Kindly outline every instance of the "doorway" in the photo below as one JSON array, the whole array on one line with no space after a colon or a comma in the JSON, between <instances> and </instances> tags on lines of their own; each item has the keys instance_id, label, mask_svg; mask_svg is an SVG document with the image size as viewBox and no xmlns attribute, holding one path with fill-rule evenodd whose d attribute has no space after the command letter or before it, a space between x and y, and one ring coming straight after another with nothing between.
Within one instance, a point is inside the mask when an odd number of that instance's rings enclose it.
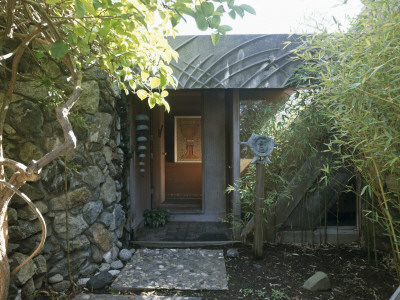
<instances>
[{"instance_id":1,"label":"doorway","mask_svg":"<svg viewBox=\"0 0 400 300\"><path fill-rule=\"evenodd\" d=\"M157 121L158 135L162 131L164 142L164 146L161 155L164 161L155 162L153 168L153 175L164 171L164 187L162 185L152 186L154 191L153 196L162 197L162 199L153 199L153 207L158 204L158 207L170 210L171 214L193 214L202 213L203 209L202 196L202 121L201 117L202 111L202 97L200 91L189 91L181 92L177 92L171 92L168 99L171 109L170 113L164 113L162 117L158 114L158 118L164 119L163 122ZM153 180L153 184L157 182L157 180ZM160 187L165 191L159 191ZM161 142L158 147L163 146ZM164 164L163 168L160 164Z\"/></svg>"}]
</instances>

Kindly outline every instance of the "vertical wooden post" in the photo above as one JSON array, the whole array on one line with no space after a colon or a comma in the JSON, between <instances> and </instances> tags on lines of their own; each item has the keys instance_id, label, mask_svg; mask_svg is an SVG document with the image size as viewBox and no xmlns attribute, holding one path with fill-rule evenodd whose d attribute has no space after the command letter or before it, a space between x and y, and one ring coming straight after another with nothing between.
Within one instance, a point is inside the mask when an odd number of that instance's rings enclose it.
<instances>
[{"instance_id":1,"label":"vertical wooden post","mask_svg":"<svg viewBox=\"0 0 400 300\"><path fill-rule=\"evenodd\" d=\"M256 197L255 202L254 225L254 233L253 252L254 259L258 259L262 258L263 252L263 242L264 220L263 215L264 199L265 163L256 163Z\"/></svg>"},{"instance_id":2,"label":"vertical wooden post","mask_svg":"<svg viewBox=\"0 0 400 300\"><path fill-rule=\"evenodd\" d=\"M253 133L247 142L242 142L240 143L249 146L255 155L251 163L256 163L256 197L255 202L254 225L254 232L253 255L255 259L262 258L263 250L264 215L263 211L264 205L265 163L271 163L269 156L272 152L275 146L279 145L270 138L264 135L258 135Z\"/></svg>"},{"instance_id":3,"label":"vertical wooden post","mask_svg":"<svg viewBox=\"0 0 400 300\"><path fill-rule=\"evenodd\" d=\"M231 167L232 165L231 174L232 181L231 184L236 187L232 194L232 201L233 223L234 224L233 231L233 236L236 241L240 238L240 233L241 229L239 226L241 218L241 206L240 195L237 184L240 179L240 104L239 89L234 89L232 92L232 111L231 116L232 120L231 139Z\"/></svg>"}]
</instances>

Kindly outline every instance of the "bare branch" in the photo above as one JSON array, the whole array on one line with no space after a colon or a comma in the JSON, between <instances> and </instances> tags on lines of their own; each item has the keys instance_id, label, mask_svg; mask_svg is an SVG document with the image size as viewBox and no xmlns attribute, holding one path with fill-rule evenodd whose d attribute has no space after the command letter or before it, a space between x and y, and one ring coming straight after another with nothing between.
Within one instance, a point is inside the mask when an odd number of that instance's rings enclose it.
<instances>
[{"instance_id":1,"label":"bare branch","mask_svg":"<svg viewBox=\"0 0 400 300\"><path fill-rule=\"evenodd\" d=\"M40 38L35 37L37 38L34 38L34 41L40 44L49 45L50 45L50 42ZM20 39L26 39L28 35L26 34L18 33L14 33L14 35L13 36ZM6 32L5 31L5 30L0 30L0 35Z\"/></svg>"},{"instance_id":2,"label":"bare branch","mask_svg":"<svg viewBox=\"0 0 400 300\"><path fill-rule=\"evenodd\" d=\"M13 51L13 52L0 56L0 61L3 60L5 60L11 57L15 54L16 50Z\"/></svg>"},{"instance_id":3,"label":"bare branch","mask_svg":"<svg viewBox=\"0 0 400 300\"><path fill-rule=\"evenodd\" d=\"M34 39L36 35L38 35L40 31L39 28L35 28L22 42L18 48L18 49L13 60L12 67L12 73L9 86L6 95L6 97L10 97L12 96L17 77L18 70L18 66L23 54L25 51L30 42Z\"/></svg>"},{"instance_id":4,"label":"bare branch","mask_svg":"<svg viewBox=\"0 0 400 300\"><path fill-rule=\"evenodd\" d=\"M22 42L18 48L12 63L12 72L10 81L7 92L3 100L0 112L0 159L4 159L3 144L3 137L4 123L6 115L8 110L8 106L11 101L12 96L16 82L18 73L18 66L24 52L32 39L40 32L39 28L35 28ZM3 165L0 165L0 179L5 179L4 167ZM1 185L0 192L3 188Z\"/></svg>"},{"instance_id":5,"label":"bare branch","mask_svg":"<svg viewBox=\"0 0 400 300\"><path fill-rule=\"evenodd\" d=\"M0 165L9 167L22 173L24 173L28 172L28 167L23 164L10 159L5 158L1 157L3 158L0 158Z\"/></svg>"},{"instance_id":6,"label":"bare branch","mask_svg":"<svg viewBox=\"0 0 400 300\"><path fill-rule=\"evenodd\" d=\"M20 196L30 207L34 212L38 218L41 224L42 229L42 233L41 240L39 245L31 255L23 262L11 272L11 276L15 275L21 268L38 254L42 249L44 245L47 233L47 229L45 221L40 211L27 196L12 185L7 182L3 180L0 180L0 183L4 185Z\"/></svg>"},{"instance_id":7,"label":"bare branch","mask_svg":"<svg viewBox=\"0 0 400 300\"><path fill-rule=\"evenodd\" d=\"M16 0L8 0L7 3L7 8L6 23L6 27L5 31L7 36L11 38L13 38L13 30L15 10Z\"/></svg>"},{"instance_id":8,"label":"bare branch","mask_svg":"<svg viewBox=\"0 0 400 300\"><path fill-rule=\"evenodd\" d=\"M65 140L63 144L58 147L44 156L38 161L31 164L30 167L35 170L38 171L48 164L56 158L62 155L67 151L76 147L77 141L73 131L72 126L68 118L68 115L70 110L79 98L82 91L81 85L82 75L79 71L77 81L73 92L69 100L61 107L56 108L57 117L63 130Z\"/></svg>"},{"instance_id":9,"label":"bare branch","mask_svg":"<svg viewBox=\"0 0 400 300\"><path fill-rule=\"evenodd\" d=\"M18 73L18 77L24 81L29 81L33 79L26 76L19 74ZM11 73L12 71L11 69L1 64L0 63L0 67Z\"/></svg>"}]
</instances>

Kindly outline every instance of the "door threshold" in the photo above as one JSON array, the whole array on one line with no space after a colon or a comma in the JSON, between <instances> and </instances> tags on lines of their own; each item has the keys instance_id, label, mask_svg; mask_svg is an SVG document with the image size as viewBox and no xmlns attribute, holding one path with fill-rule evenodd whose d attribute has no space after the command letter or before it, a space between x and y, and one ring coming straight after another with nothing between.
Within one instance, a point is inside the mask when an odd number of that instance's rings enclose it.
<instances>
[{"instance_id":1,"label":"door threshold","mask_svg":"<svg viewBox=\"0 0 400 300\"><path fill-rule=\"evenodd\" d=\"M199 211L199 213L192 213L176 214L172 213L170 216L170 221L183 222L219 222L222 220L226 219L226 214L204 213L206 212Z\"/></svg>"},{"instance_id":2,"label":"door threshold","mask_svg":"<svg viewBox=\"0 0 400 300\"><path fill-rule=\"evenodd\" d=\"M203 214L203 211L200 209L185 209L179 210L175 209L173 210L169 210L171 216L176 215L183 215L187 214L192 215L196 215Z\"/></svg>"}]
</instances>

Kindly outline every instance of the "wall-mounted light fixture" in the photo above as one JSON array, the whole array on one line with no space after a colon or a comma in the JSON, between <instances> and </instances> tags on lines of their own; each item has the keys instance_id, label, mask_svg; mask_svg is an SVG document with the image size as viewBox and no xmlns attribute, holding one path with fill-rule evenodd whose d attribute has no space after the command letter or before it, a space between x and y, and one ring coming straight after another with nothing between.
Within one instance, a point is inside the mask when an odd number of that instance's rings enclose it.
<instances>
[{"instance_id":1,"label":"wall-mounted light fixture","mask_svg":"<svg viewBox=\"0 0 400 300\"><path fill-rule=\"evenodd\" d=\"M145 167L145 160L147 155L148 143L148 138L149 128L148 124L150 120L149 116L147 115L141 114L136 116L135 120L136 128L136 134L137 150L139 161L139 171L142 176L143 176L146 170Z\"/></svg>"}]
</instances>

